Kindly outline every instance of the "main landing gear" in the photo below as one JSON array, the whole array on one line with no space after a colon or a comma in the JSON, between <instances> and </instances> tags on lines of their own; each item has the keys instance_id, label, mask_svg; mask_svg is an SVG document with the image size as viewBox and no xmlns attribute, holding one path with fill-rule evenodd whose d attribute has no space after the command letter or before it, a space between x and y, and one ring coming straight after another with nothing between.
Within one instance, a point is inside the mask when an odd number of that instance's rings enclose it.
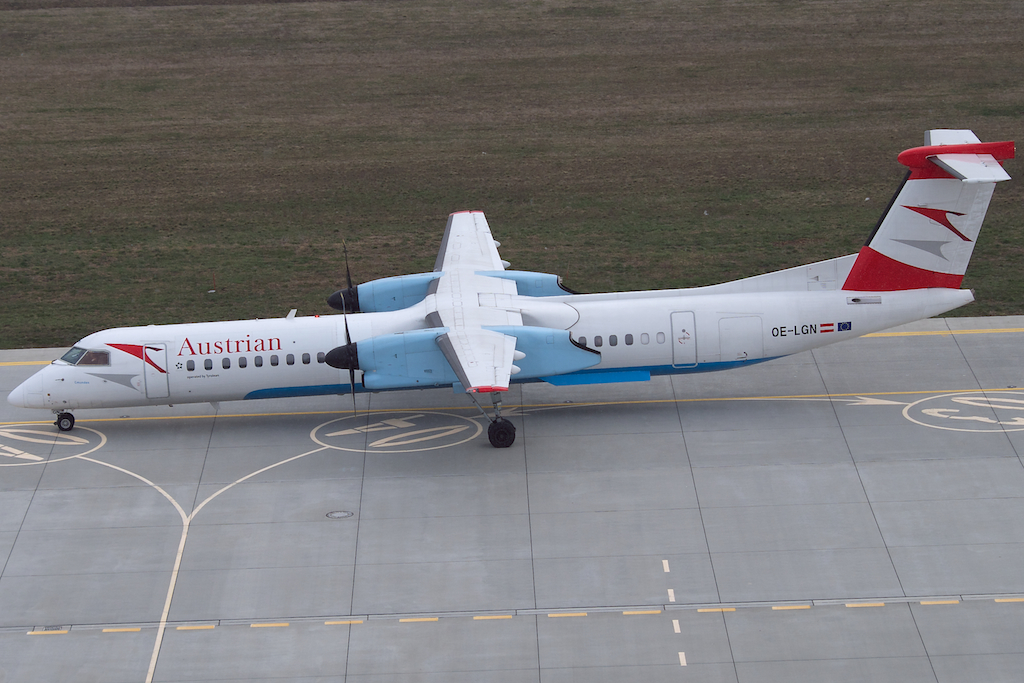
<instances>
[{"instance_id":1,"label":"main landing gear","mask_svg":"<svg viewBox=\"0 0 1024 683\"><path fill-rule=\"evenodd\" d=\"M484 415L490 422L488 429L488 437L491 445L496 448L508 448L514 443L516 432L515 426L501 416L501 396L499 392L491 392L492 402L494 410L494 419L489 417L474 395L470 394L471 398Z\"/></svg>"},{"instance_id":2,"label":"main landing gear","mask_svg":"<svg viewBox=\"0 0 1024 683\"><path fill-rule=\"evenodd\" d=\"M74 428L75 420L73 413L68 412L58 412L56 420L54 424L61 431L67 432Z\"/></svg>"}]
</instances>

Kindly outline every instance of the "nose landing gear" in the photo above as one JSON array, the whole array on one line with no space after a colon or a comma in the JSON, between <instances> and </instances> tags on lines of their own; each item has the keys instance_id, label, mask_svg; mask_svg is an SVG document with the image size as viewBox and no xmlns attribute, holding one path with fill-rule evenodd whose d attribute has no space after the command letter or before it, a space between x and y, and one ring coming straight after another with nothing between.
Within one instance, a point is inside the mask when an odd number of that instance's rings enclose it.
<instances>
[{"instance_id":1,"label":"nose landing gear","mask_svg":"<svg viewBox=\"0 0 1024 683\"><path fill-rule=\"evenodd\" d=\"M54 424L61 431L67 432L73 429L75 423L75 419L73 414L69 412L58 412L56 420Z\"/></svg>"}]
</instances>

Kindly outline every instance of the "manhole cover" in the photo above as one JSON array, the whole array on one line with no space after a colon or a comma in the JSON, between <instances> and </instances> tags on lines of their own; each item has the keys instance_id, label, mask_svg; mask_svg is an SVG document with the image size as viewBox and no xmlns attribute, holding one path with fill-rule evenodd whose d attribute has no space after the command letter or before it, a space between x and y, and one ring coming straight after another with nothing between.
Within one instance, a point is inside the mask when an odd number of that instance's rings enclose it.
<instances>
[{"instance_id":1,"label":"manhole cover","mask_svg":"<svg viewBox=\"0 0 1024 683\"><path fill-rule=\"evenodd\" d=\"M339 519L351 517L355 514L351 511L331 511L326 514L327 517L331 519Z\"/></svg>"}]
</instances>

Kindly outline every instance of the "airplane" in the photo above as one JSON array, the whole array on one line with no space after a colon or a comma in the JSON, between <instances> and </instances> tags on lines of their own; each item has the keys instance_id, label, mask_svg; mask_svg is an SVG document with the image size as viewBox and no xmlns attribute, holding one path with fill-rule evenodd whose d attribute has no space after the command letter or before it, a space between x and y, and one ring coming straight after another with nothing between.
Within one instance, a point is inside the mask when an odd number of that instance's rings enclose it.
<instances>
[{"instance_id":1,"label":"airplane","mask_svg":"<svg viewBox=\"0 0 1024 683\"><path fill-rule=\"evenodd\" d=\"M90 334L12 391L7 400L17 407L52 409L61 432L74 428L74 410L81 409L343 394L369 392L450 386L473 399L489 421L488 438L493 447L508 448L515 440L515 426L501 415L501 395L514 383L543 381L558 386L647 381L654 376L723 370L768 361L939 314L974 301L973 291L960 288L996 183L1010 179L1000 163L1015 156L1014 142L982 143L971 130L934 129L925 133L925 145L901 152L897 159L909 171L859 253L715 285L684 289L581 294L566 289L557 275L507 269L482 211L463 211L450 214L433 271L367 281L333 293L327 303L342 315L296 317L294 309L284 318L114 328ZM477 401L481 393L492 397L493 417Z\"/></svg>"}]
</instances>

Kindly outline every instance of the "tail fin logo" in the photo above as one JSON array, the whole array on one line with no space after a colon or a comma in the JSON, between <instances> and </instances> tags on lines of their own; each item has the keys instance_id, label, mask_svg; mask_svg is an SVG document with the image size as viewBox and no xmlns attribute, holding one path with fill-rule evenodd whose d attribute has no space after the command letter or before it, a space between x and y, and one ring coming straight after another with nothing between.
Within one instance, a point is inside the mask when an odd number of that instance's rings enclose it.
<instances>
[{"instance_id":1,"label":"tail fin logo","mask_svg":"<svg viewBox=\"0 0 1024 683\"><path fill-rule=\"evenodd\" d=\"M968 242L972 241L950 223L949 215L958 216L966 215L963 213L934 208L919 207L903 205L906 208L922 215L950 230L961 239Z\"/></svg>"}]
</instances>

